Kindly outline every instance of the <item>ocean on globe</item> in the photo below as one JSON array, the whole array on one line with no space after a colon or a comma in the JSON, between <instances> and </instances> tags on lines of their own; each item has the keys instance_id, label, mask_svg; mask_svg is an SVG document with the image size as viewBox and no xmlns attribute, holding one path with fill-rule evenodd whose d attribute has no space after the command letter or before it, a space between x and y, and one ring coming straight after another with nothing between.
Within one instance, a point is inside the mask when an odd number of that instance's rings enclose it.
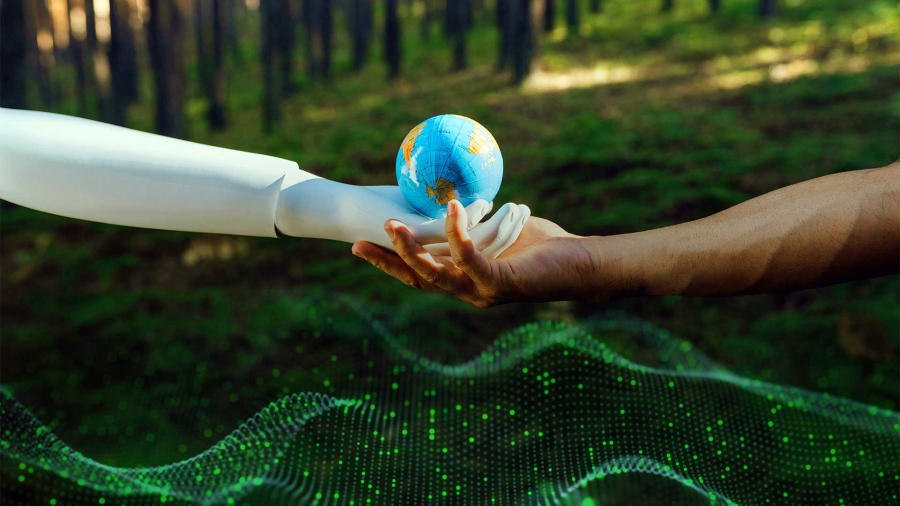
<instances>
[{"instance_id":1,"label":"ocean on globe","mask_svg":"<svg viewBox=\"0 0 900 506\"><path fill-rule=\"evenodd\" d=\"M479 199L491 202L499 191L503 170L503 160L496 140L482 125L471 119L456 115L439 115L424 121L411 130L400 146L396 160L396 175L401 192L412 207L423 215L434 218L446 217L447 204L455 198L465 207Z\"/></svg>"}]
</instances>

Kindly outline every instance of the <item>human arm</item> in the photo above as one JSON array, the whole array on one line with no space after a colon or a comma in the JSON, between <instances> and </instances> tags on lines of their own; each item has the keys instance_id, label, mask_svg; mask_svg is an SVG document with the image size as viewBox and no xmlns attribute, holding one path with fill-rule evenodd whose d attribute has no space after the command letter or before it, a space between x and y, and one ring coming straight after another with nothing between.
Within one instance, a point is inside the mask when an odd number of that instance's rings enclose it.
<instances>
[{"instance_id":1,"label":"human arm","mask_svg":"<svg viewBox=\"0 0 900 506\"><path fill-rule=\"evenodd\" d=\"M81 219L121 225L172 230L274 237L278 234L347 241L372 240L388 246L380 227L387 218L406 219L421 243L445 242L443 220L430 220L417 214L399 198L399 192L381 187L360 187L333 182L301 170L293 161L199 144L62 115L0 108L0 198L38 210ZM489 221L472 230L484 246L510 239L496 236L496 222ZM491 209L487 202L471 204L472 226Z\"/></svg>"},{"instance_id":2,"label":"human arm","mask_svg":"<svg viewBox=\"0 0 900 506\"><path fill-rule=\"evenodd\" d=\"M430 257L420 250L401 223L389 222L386 227L394 232L393 244L399 255L358 242L353 251L407 284L434 291L447 292L482 307L510 301L605 300L638 295L730 295L799 289L898 272L900 265L900 163L882 168L840 173L782 188L700 220L643 232L603 237L582 237L569 234L551 222L531 217L517 241L497 259L488 259L473 249L459 224L465 212L455 205L455 219L448 219L447 228L453 260Z\"/></svg>"}]
</instances>

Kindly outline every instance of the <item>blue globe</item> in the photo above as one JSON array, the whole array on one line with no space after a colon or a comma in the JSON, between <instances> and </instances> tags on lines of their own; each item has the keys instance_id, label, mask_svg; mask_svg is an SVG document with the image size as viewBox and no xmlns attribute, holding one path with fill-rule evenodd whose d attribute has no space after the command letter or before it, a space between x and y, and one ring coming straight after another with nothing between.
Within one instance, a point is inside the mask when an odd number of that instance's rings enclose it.
<instances>
[{"instance_id":1,"label":"blue globe","mask_svg":"<svg viewBox=\"0 0 900 506\"><path fill-rule=\"evenodd\" d=\"M465 207L480 198L491 202L499 191L503 170L503 160L496 140L482 125L471 119L456 115L441 115L426 120L411 130L401 145L396 158L396 176L402 193L411 206L423 215L433 218L445 218L447 205L452 200L457 198Z\"/></svg>"}]
</instances>

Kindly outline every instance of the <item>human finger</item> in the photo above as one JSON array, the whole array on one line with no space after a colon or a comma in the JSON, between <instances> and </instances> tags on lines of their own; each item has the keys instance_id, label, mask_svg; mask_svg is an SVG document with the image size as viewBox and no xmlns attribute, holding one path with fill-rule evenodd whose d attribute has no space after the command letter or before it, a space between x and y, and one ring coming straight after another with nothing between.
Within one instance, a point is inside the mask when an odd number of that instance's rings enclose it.
<instances>
[{"instance_id":1,"label":"human finger","mask_svg":"<svg viewBox=\"0 0 900 506\"><path fill-rule=\"evenodd\" d=\"M353 244L351 251L354 255L359 257L365 260L380 270L409 286L416 288L426 289L430 288L418 275L413 269L396 254L386 249L366 241L360 241Z\"/></svg>"},{"instance_id":2,"label":"human finger","mask_svg":"<svg viewBox=\"0 0 900 506\"><path fill-rule=\"evenodd\" d=\"M466 226L468 222L464 208L458 201L452 200L448 205L447 227L446 231L452 258L456 267L477 283L483 283L489 280L490 274L490 266L488 260L476 247L470 237Z\"/></svg>"},{"instance_id":3,"label":"human finger","mask_svg":"<svg viewBox=\"0 0 900 506\"><path fill-rule=\"evenodd\" d=\"M401 259L409 265L424 281L444 290L452 292L459 289L459 278L451 271L457 267L450 265L443 265L439 263L417 242L408 228L402 223L395 220L388 220L385 225L385 229L391 239L395 250Z\"/></svg>"}]
</instances>

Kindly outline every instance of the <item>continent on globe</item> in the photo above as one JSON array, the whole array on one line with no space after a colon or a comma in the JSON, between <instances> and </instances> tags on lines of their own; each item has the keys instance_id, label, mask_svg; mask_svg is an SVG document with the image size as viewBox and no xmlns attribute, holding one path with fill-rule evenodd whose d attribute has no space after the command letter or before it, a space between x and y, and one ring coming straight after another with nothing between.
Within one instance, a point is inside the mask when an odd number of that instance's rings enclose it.
<instances>
[{"instance_id":1,"label":"continent on globe","mask_svg":"<svg viewBox=\"0 0 900 506\"><path fill-rule=\"evenodd\" d=\"M435 183L436 186L433 188L426 185L426 191L429 197L434 198L437 203L443 205L447 205L452 200L458 196L457 192L456 192L454 183L444 178L439 178Z\"/></svg>"},{"instance_id":2,"label":"continent on globe","mask_svg":"<svg viewBox=\"0 0 900 506\"><path fill-rule=\"evenodd\" d=\"M466 206L479 199L492 201L499 189L502 178L503 166L502 156L497 142L487 129L474 120L459 115L441 115L429 119L414 127L403 140L396 158L396 175L401 191L411 206L422 214L434 218L446 217L446 207L450 200L456 199Z\"/></svg>"}]
</instances>

